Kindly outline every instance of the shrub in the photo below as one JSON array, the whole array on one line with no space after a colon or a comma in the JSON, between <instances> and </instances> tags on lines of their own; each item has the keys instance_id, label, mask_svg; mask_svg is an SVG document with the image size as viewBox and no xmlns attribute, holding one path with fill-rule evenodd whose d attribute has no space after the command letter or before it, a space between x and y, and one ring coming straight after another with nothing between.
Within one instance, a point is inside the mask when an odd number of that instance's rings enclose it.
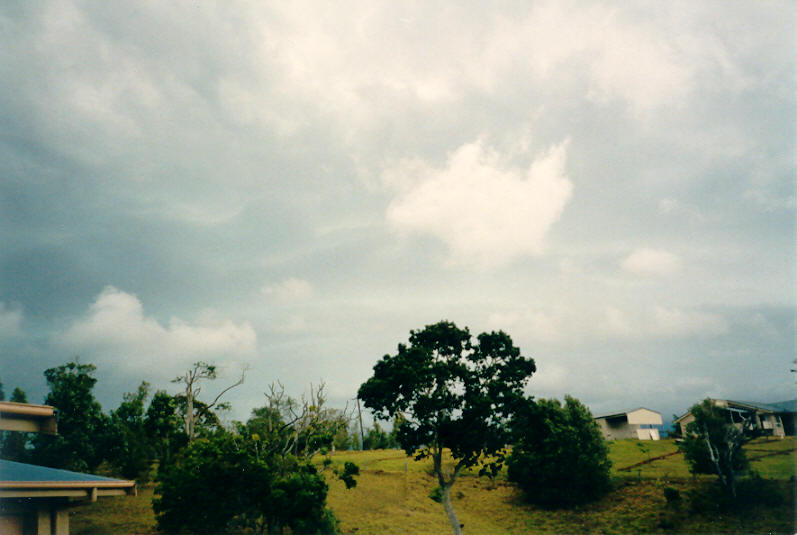
<instances>
[{"instance_id":1,"label":"shrub","mask_svg":"<svg viewBox=\"0 0 797 535\"><path fill-rule=\"evenodd\" d=\"M563 407L558 400L541 400L537 403L530 402L519 410L513 425L516 442L508 459L508 477L522 489L528 502L552 508L570 506L599 498L610 489L608 448L589 410L575 398L567 396Z\"/></svg>"},{"instance_id":2,"label":"shrub","mask_svg":"<svg viewBox=\"0 0 797 535\"><path fill-rule=\"evenodd\" d=\"M331 512L325 507L328 485L310 462L291 457L272 456L262 457L254 446L243 437L221 433L215 436L197 439L183 450L174 464L163 468L158 476L157 498L152 501L159 529L171 533L178 533L184 530L200 534L223 533L235 526L252 528L257 532L282 533L285 526L293 533L320 534L335 533L336 522Z\"/></svg>"}]
</instances>

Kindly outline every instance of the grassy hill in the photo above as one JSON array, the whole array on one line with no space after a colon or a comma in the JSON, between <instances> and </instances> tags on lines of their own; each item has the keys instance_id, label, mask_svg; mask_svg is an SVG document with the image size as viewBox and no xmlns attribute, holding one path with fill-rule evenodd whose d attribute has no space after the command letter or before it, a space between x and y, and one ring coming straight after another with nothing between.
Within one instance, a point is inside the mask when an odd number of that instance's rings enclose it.
<instances>
[{"instance_id":1,"label":"grassy hill","mask_svg":"<svg viewBox=\"0 0 797 535\"><path fill-rule=\"evenodd\" d=\"M745 446L753 469L764 478L752 491L763 503L730 511L718 510L711 492L713 476L693 477L672 440L640 443L650 451L642 451L637 440L623 440L610 443L614 490L600 501L570 510L548 511L525 504L520 493L500 478L495 482L469 475L462 477L453 488L454 505L466 533L475 535L584 533L605 534L660 533L795 533L794 483L797 440L789 438L785 440L757 440ZM340 522L340 531L345 534L442 534L451 532L441 506L428 497L436 485L428 462L415 462L396 449L361 452L339 452L332 455L333 463L341 465L348 460L359 463L362 471L356 488L347 491L341 481L329 476L328 504ZM118 534L155 534L154 517L151 509L152 487L144 487L136 498L107 498L96 504L76 508L71 517L72 533L78 535ZM664 489L669 495L681 497L668 503Z\"/></svg>"}]
</instances>

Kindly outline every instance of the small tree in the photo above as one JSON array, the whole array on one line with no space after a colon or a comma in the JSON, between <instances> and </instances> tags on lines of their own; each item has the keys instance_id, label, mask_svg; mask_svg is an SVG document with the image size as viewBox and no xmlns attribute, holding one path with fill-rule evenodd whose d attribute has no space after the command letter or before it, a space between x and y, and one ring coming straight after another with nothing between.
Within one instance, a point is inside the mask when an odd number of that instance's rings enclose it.
<instances>
[{"instance_id":1,"label":"small tree","mask_svg":"<svg viewBox=\"0 0 797 535\"><path fill-rule=\"evenodd\" d=\"M508 460L508 478L519 485L529 502L548 507L563 507L586 502L598 498L608 490L610 485L609 472L611 464L608 458L608 448L589 410L575 398L566 395L564 407L558 400L541 400L536 403L528 400L522 410L519 410L513 424L516 440Z\"/></svg>"},{"instance_id":2,"label":"small tree","mask_svg":"<svg viewBox=\"0 0 797 535\"><path fill-rule=\"evenodd\" d=\"M736 483L739 475L748 468L749 464L742 445L756 436L752 424L752 413L737 423L730 423L727 412L718 406L709 398L691 407L690 412L695 419L686 426L686 435L680 446L692 472L700 474L716 474L721 485L731 497L736 498Z\"/></svg>"},{"instance_id":3,"label":"small tree","mask_svg":"<svg viewBox=\"0 0 797 535\"><path fill-rule=\"evenodd\" d=\"M385 355L374 367L373 377L361 385L357 395L379 420L388 420L400 413L403 419L397 433L398 440L408 454L415 454L416 460L431 456L440 489L441 501L455 535L462 534L462 528L451 502L450 490L458 475L466 468L481 465L484 473L501 464L508 435L507 420L523 395L523 388L536 368L533 359L523 357L508 335L502 332L481 333L474 344L468 329L459 329L454 323L443 321L418 331L410 331L409 345L399 344L396 355ZM449 450L455 465L443 466L443 450Z\"/></svg>"}]
</instances>

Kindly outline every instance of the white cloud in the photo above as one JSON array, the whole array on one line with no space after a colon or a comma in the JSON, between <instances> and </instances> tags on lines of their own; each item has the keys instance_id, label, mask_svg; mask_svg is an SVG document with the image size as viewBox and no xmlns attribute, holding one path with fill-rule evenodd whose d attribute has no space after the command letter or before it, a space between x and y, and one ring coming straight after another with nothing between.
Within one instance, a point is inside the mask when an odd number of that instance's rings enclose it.
<instances>
[{"instance_id":1,"label":"white cloud","mask_svg":"<svg viewBox=\"0 0 797 535\"><path fill-rule=\"evenodd\" d=\"M646 248L641 248L636 250L623 260L620 266L626 271L638 275L664 277L668 277L680 272L682 265L680 258L676 254L661 250Z\"/></svg>"},{"instance_id":2,"label":"white cloud","mask_svg":"<svg viewBox=\"0 0 797 535\"><path fill-rule=\"evenodd\" d=\"M388 172L386 179L392 185L402 181L414 184L394 198L387 210L387 221L395 230L432 235L447 244L454 262L484 266L502 265L519 256L529 254L540 255L543 251L545 234L560 217L572 194L572 184L565 173L566 142L554 146L534 161L527 170L509 168L499 154L478 141L464 145L451 154L444 168L433 168L417 161L405 162Z\"/></svg>"},{"instance_id":3,"label":"white cloud","mask_svg":"<svg viewBox=\"0 0 797 535\"><path fill-rule=\"evenodd\" d=\"M599 104L617 99L633 112L671 109L684 103L699 87L710 86L737 89L748 83L738 68L734 51L720 39L705 31L705 19L716 15L710 10L660 7L643 15L611 6L574 4L560 1L540 2L521 12L503 13L490 7L483 12L452 7L425 9L422 14L412 6L397 6L394 2L372 3L367 10L336 7L318 15L318 5L295 2L279 6L279 27L273 26L260 57L275 64L259 66L281 69L285 95L292 91L346 122L380 121L391 107L400 114L402 106L385 106L388 98L391 102L441 105L460 102L473 92L494 96L508 86L542 83L571 90L577 86L581 95ZM396 23L402 15L408 15L405 23ZM442 25L457 30L440 32Z\"/></svg>"},{"instance_id":4,"label":"white cloud","mask_svg":"<svg viewBox=\"0 0 797 535\"><path fill-rule=\"evenodd\" d=\"M313 286L307 280L291 277L283 280L275 284L265 285L261 288L261 292L265 295L282 302L292 302L306 299L312 296L314 292Z\"/></svg>"},{"instance_id":5,"label":"white cloud","mask_svg":"<svg viewBox=\"0 0 797 535\"><path fill-rule=\"evenodd\" d=\"M0 301L0 337L9 337L21 335L22 312L20 310L8 308L6 304Z\"/></svg>"},{"instance_id":6,"label":"white cloud","mask_svg":"<svg viewBox=\"0 0 797 535\"><path fill-rule=\"evenodd\" d=\"M137 297L110 286L105 288L90 307L86 315L71 325L68 330L59 337L58 342L65 347L96 362L103 362L138 371L158 369L160 375L164 368L171 370L198 360L211 361L238 362L254 355L256 344L256 334L248 321L238 325L229 320L197 325L192 325L178 318L172 318L167 325L162 325L154 318L145 316L142 304Z\"/></svg>"}]
</instances>

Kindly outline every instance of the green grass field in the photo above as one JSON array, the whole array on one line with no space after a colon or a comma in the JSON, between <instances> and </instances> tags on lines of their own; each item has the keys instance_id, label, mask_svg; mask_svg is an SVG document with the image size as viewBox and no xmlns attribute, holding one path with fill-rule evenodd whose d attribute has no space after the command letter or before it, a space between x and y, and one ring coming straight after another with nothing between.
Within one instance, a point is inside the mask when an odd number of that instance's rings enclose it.
<instances>
[{"instance_id":1,"label":"green grass field","mask_svg":"<svg viewBox=\"0 0 797 535\"><path fill-rule=\"evenodd\" d=\"M707 533L747 534L752 533L795 533L794 477L797 460L795 438L783 440L757 440L745 446L752 469L768 480L783 502L772 506L761 505L723 513L709 510L691 511L689 492L706 492L715 478L708 476L692 477L673 441L644 442L649 452L643 452L634 440L610 442L614 490L598 502L568 510L548 511L523 503L521 494L501 478L493 485L486 479L466 474L453 487L454 505L467 535L558 534ZM340 522L340 531L345 534L442 534L450 532L442 507L427 496L437 483L429 473L429 461L416 462L397 449L359 452L338 452L332 455L334 466L351 460L361 466L357 488L346 490L342 482L330 476L328 504ZM76 535L120 534L157 534L151 506L152 486L140 489L138 497L106 498L95 504L77 507L71 515L72 533ZM668 504L663 494L666 487L677 490L682 498L678 504Z\"/></svg>"}]
</instances>

